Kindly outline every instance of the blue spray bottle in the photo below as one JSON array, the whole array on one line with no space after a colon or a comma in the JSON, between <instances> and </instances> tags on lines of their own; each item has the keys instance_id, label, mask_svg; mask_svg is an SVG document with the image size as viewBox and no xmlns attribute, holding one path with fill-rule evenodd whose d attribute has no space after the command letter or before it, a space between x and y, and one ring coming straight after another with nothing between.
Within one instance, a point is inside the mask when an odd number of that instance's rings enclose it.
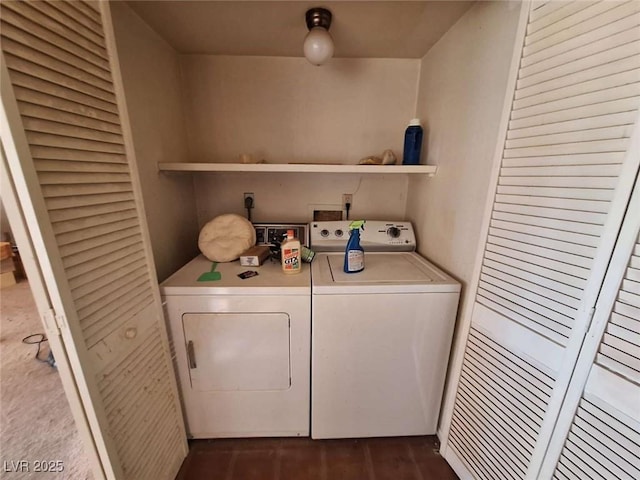
<instances>
[{"instance_id":1,"label":"blue spray bottle","mask_svg":"<svg viewBox=\"0 0 640 480\"><path fill-rule=\"evenodd\" d=\"M354 221L349 225L350 233L350 237L346 246L344 264L344 273L354 273L362 271L365 267L364 262L364 250L360 244L360 229L364 229L365 220L357 220L359 221Z\"/></svg>"}]
</instances>

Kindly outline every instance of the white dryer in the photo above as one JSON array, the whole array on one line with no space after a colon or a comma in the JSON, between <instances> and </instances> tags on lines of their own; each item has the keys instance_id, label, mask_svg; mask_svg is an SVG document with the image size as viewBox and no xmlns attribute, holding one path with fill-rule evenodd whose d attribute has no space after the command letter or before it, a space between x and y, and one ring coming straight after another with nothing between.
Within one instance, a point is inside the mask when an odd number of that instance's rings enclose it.
<instances>
[{"instance_id":1,"label":"white dryer","mask_svg":"<svg viewBox=\"0 0 640 480\"><path fill-rule=\"evenodd\" d=\"M367 221L361 236L361 244L365 250L365 268L363 272L347 274L343 272L344 250L348 236L348 222L314 222L311 226L311 248L317 252L312 267L312 354L311 437L316 438L343 438L434 434L436 430L460 291L459 283L416 253L414 232L410 223Z\"/></svg>"},{"instance_id":2,"label":"white dryer","mask_svg":"<svg viewBox=\"0 0 640 480\"><path fill-rule=\"evenodd\" d=\"M202 256L198 256L161 284L161 292L165 301L188 432L192 438L289 436L309 436L310 354L310 267L304 263L302 273L295 275L283 275L279 262L269 262L259 267L242 267L238 261L218 264L217 269L223 278L210 282L197 282L198 277L211 269L212 263ZM237 275L247 270L257 270L258 276L242 279Z\"/></svg>"}]
</instances>

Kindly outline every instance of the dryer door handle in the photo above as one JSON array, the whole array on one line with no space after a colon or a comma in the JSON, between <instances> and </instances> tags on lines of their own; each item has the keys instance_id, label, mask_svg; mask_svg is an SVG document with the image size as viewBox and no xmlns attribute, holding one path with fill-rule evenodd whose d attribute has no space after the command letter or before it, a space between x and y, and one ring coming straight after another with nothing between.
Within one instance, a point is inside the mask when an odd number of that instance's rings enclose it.
<instances>
[{"instance_id":1,"label":"dryer door handle","mask_svg":"<svg viewBox=\"0 0 640 480\"><path fill-rule=\"evenodd\" d=\"M187 344L187 351L189 366L190 369L194 369L197 367L195 359L195 353L194 348L193 341L189 340Z\"/></svg>"}]
</instances>

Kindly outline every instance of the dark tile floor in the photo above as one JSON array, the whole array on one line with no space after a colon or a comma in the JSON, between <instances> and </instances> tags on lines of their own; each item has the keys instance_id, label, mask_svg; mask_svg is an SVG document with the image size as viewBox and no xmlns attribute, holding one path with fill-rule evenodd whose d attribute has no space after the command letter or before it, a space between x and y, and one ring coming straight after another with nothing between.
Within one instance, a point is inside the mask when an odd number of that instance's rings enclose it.
<instances>
[{"instance_id":1,"label":"dark tile floor","mask_svg":"<svg viewBox=\"0 0 640 480\"><path fill-rule=\"evenodd\" d=\"M195 440L190 443L190 452L175 480L446 480L458 478L437 450L437 438L433 436L420 437L405 437L337 440L312 440L308 438L244 439Z\"/></svg>"}]
</instances>

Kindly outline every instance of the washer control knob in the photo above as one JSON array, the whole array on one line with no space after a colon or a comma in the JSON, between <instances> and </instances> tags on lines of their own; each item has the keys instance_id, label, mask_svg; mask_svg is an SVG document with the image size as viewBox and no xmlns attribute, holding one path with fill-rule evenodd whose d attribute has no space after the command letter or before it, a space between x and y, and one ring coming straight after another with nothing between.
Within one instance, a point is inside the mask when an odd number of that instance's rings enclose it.
<instances>
[{"instance_id":1,"label":"washer control knob","mask_svg":"<svg viewBox=\"0 0 640 480\"><path fill-rule=\"evenodd\" d=\"M339 229L338 229L334 232L336 236L337 237L342 237L344 233L343 230Z\"/></svg>"},{"instance_id":2,"label":"washer control knob","mask_svg":"<svg viewBox=\"0 0 640 480\"><path fill-rule=\"evenodd\" d=\"M321 229L320 235L323 237L328 237L329 235L329 231L327 229L323 229L322 231Z\"/></svg>"},{"instance_id":3,"label":"washer control knob","mask_svg":"<svg viewBox=\"0 0 640 480\"><path fill-rule=\"evenodd\" d=\"M394 238L398 238L400 236L401 232L397 227L391 227L387 229L387 233L390 237Z\"/></svg>"}]
</instances>

